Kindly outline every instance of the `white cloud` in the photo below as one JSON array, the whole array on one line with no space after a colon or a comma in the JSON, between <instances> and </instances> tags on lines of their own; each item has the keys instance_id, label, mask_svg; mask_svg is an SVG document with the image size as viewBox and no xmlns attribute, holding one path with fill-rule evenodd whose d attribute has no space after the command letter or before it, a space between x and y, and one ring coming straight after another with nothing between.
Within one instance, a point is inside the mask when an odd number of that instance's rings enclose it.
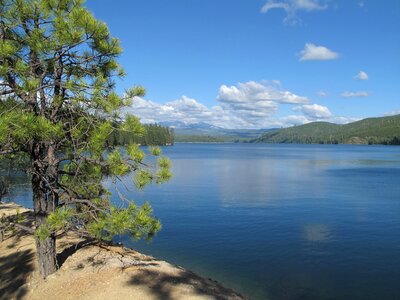
<instances>
[{"instance_id":1,"label":"white cloud","mask_svg":"<svg viewBox=\"0 0 400 300\"><path fill-rule=\"evenodd\" d=\"M307 105L297 106L292 109L296 111L301 111L303 114L312 119L324 119L329 118L333 115L332 114L329 109L325 106L320 105L316 104L310 104L312 105Z\"/></svg>"},{"instance_id":2,"label":"white cloud","mask_svg":"<svg viewBox=\"0 0 400 300\"><path fill-rule=\"evenodd\" d=\"M354 79L359 80L368 80L369 78L368 74L367 73L363 71L359 71L359 72L355 77L354 75Z\"/></svg>"},{"instance_id":3,"label":"white cloud","mask_svg":"<svg viewBox=\"0 0 400 300\"><path fill-rule=\"evenodd\" d=\"M164 104L160 104L140 97L135 97L133 103L128 112L138 116L145 123L165 122L172 121L181 121L185 123L196 123L204 121L211 121L213 114L211 110L194 99L184 96L180 97L182 98Z\"/></svg>"},{"instance_id":4,"label":"white cloud","mask_svg":"<svg viewBox=\"0 0 400 300\"><path fill-rule=\"evenodd\" d=\"M301 125L317 121L321 121L339 124L346 124L352 122L354 122L360 120L360 118L350 117L336 116L317 118L301 115L288 115L290 116L283 117L279 119L278 120L275 127L289 127L295 125Z\"/></svg>"},{"instance_id":5,"label":"white cloud","mask_svg":"<svg viewBox=\"0 0 400 300\"><path fill-rule=\"evenodd\" d=\"M270 82L265 81L261 82L250 81L245 83L240 83L231 86L223 85L220 87L217 99L223 109L233 115L246 121L254 127L261 126L270 126L271 118L276 112L280 104L304 104L309 102L308 98L297 95L289 91L282 90L279 80Z\"/></svg>"},{"instance_id":6,"label":"white cloud","mask_svg":"<svg viewBox=\"0 0 400 300\"><path fill-rule=\"evenodd\" d=\"M307 118L303 115L288 115L290 116L280 118L279 120L281 123L281 127L286 127L294 125L301 125L312 122L312 121Z\"/></svg>"},{"instance_id":7,"label":"white cloud","mask_svg":"<svg viewBox=\"0 0 400 300\"><path fill-rule=\"evenodd\" d=\"M330 118L326 121L333 123L340 124L345 124L361 120L361 118L357 117L348 117L338 116L334 116Z\"/></svg>"},{"instance_id":8,"label":"white cloud","mask_svg":"<svg viewBox=\"0 0 400 300\"><path fill-rule=\"evenodd\" d=\"M331 60L339 58L339 54L323 46L318 46L314 44L310 43L306 43L304 48L300 53L301 56L299 60L301 61L314 60Z\"/></svg>"},{"instance_id":9,"label":"white cloud","mask_svg":"<svg viewBox=\"0 0 400 300\"><path fill-rule=\"evenodd\" d=\"M320 97L326 97L327 95L328 94L324 91L320 91L316 94Z\"/></svg>"},{"instance_id":10,"label":"white cloud","mask_svg":"<svg viewBox=\"0 0 400 300\"><path fill-rule=\"evenodd\" d=\"M365 91L360 91L354 92L346 91L341 94L342 97L352 98L350 97L368 97L369 95L369 93Z\"/></svg>"},{"instance_id":11,"label":"white cloud","mask_svg":"<svg viewBox=\"0 0 400 300\"><path fill-rule=\"evenodd\" d=\"M166 105L177 111L183 111L187 113L191 113L204 116L210 115L210 113L207 107L193 99L185 96L182 96L180 99L176 100L166 103Z\"/></svg>"},{"instance_id":12,"label":"white cloud","mask_svg":"<svg viewBox=\"0 0 400 300\"><path fill-rule=\"evenodd\" d=\"M274 9L284 9L287 13L290 9L290 5L289 2L283 2L267 1L269 2L265 3L261 9L262 14L263 13L267 13L269 10Z\"/></svg>"},{"instance_id":13,"label":"white cloud","mask_svg":"<svg viewBox=\"0 0 400 300\"><path fill-rule=\"evenodd\" d=\"M270 83L266 81L260 82L251 81L244 83L239 83L236 85L231 86L223 85L220 87L219 94L217 98L218 101L226 103L245 103L258 104L270 106L273 102L293 104L306 103L310 101L305 97L299 96L291 92L282 90L279 81L274 81Z\"/></svg>"},{"instance_id":14,"label":"white cloud","mask_svg":"<svg viewBox=\"0 0 400 300\"><path fill-rule=\"evenodd\" d=\"M384 116L387 116L400 115L400 109L396 110L394 110L384 114Z\"/></svg>"},{"instance_id":15,"label":"white cloud","mask_svg":"<svg viewBox=\"0 0 400 300\"><path fill-rule=\"evenodd\" d=\"M263 82L250 81L245 83L240 83L231 86L223 85L220 87L216 105L212 107L207 107L196 100L187 96L162 104L139 97L135 97L132 106L126 111L139 117L143 123L180 122L191 124L204 122L216 126L227 128L262 128L285 127L303 124L314 121L331 121L337 123L345 123L349 120L343 117L334 117L327 107L316 104L309 104L309 100L305 97L299 96L289 91L282 89L279 81ZM275 116L281 105L297 105L292 109L300 113L281 117Z\"/></svg>"},{"instance_id":16,"label":"white cloud","mask_svg":"<svg viewBox=\"0 0 400 300\"><path fill-rule=\"evenodd\" d=\"M182 122L186 124L191 124L205 122L217 126L228 128L252 128L256 126L244 118L237 117L230 111L219 106L215 106L211 108L205 106L194 99L184 96L179 99L162 104L161 104L139 97L135 97L132 106L125 112L133 114L139 117L143 123Z\"/></svg>"},{"instance_id":17,"label":"white cloud","mask_svg":"<svg viewBox=\"0 0 400 300\"><path fill-rule=\"evenodd\" d=\"M261 11L262 13L266 13L272 9L282 9L286 12L286 16L283 22L290 24L295 24L301 21L297 16L297 11L306 11L308 12L313 11L324 10L328 8L328 6L325 1L313 0L283 0L279 1L273 0L269 0L262 6Z\"/></svg>"}]
</instances>

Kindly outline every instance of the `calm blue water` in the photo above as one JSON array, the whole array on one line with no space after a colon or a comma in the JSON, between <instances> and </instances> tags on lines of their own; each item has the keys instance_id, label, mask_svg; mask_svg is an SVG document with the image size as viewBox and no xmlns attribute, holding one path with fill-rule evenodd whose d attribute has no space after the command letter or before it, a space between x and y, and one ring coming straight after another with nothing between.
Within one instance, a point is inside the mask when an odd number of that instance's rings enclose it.
<instances>
[{"instance_id":1,"label":"calm blue water","mask_svg":"<svg viewBox=\"0 0 400 300\"><path fill-rule=\"evenodd\" d=\"M157 216L162 220L163 228L151 243L131 241L127 238L120 238L124 243L141 251L190 269L204 276L213 278L253 299L400 299L400 147L378 146L221 144L180 144L164 149L164 153L172 159L174 178L166 185L148 187L144 192L126 192L140 204L147 199L151 202ZM16 199L26 205L31 203L25 200L30 193L18 188L19 195ZM119 190L125 189L121 183Z\"/></svg>"}]
</instances>

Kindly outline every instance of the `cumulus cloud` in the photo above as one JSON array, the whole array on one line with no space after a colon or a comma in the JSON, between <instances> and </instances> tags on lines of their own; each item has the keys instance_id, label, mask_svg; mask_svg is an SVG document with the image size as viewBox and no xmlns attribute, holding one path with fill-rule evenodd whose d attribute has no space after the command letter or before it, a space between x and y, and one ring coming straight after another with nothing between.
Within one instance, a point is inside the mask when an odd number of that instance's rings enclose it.
<instances>
[{"instance_id":1,"label":"cumulus cloud","mask_svg":"<svg viewBox=\"0 0 400 300\"><path fill-rule=\"evenodd\" d=\"M310 43L306 43L304 48L300 53L300 61L315 60L331 60L339 58L339 54L323 46L318 46L314 44Z\"/></svg>"},{"instance_id":2,"label":"cumulus cloud","mask_svg":"<svg viewBox=\"0 0 400 300\"><path fill-rule=\"evenodd\" d=\"M288 115L290 116L283 117L279 119L280 124L281 122L281 127L286 127L294 125L301 125L312 122L312 121L303 115Z\"/></svg>"},{"instance_id":3,"label":"cumulus cloud","mask_svg":"<svg viewBox=\"0 0 400 300\"><path fill-rule=\"evenodd\" d=\"M192 124L204 122L217 126L228 128L252 128L256 126L244 118L240 118L220 106L216 106L209 108L192 98L183 95L180 99L175 100L162 104L139 97L135 97L132 106L125 112L133 114L139 117L143 123L181 122L187 124Z\"/></svg>"},{"instance_id":4,"label":"cumulus cloud","mask_svg":"<svg viewBox=\"0 0 400 300\"><path fill-rule=\"evenodd\" d=\"M295 24L301 21L297 16L297 11L306 11L308 12L313 11L324 10L328 8L328 6L325 1L313 0L285 0L279 1L273 0L269 0L262 6L261 11L262 13L266 13L273 9L282 9L286 12L286 16L284 22L288 24Z\"/></svg>"},{"instance_id":5,"label":"cumulus cloud","mask_svg":"<svg viewBox=\"0 0 400 300\"><path fill-rule=\"evenodd\" d=\"M322 121L339 124L346 124L352 122L354 122L360 120L360 118L351 117L335 116L317 118L303 115L291 115L284 117L280 118L276 121L276 125L273 127L289 127L295 125L301 125L317 121Z\"/></svg>"},{"instance_id":6,"label":"cumulus cloud","mask_svg":"<svg viewBox=\"0 0 400 300\"><path fill-rule=\"evenodd\" d=\"M230 112L231 114L243 119L252 124L262 124L266 125L266 120L272 116L278 109L279 104L301 104L309 102L308 98L297 95L289 91L283 90L279 82L278 81L268 82L267 81L261 82L250 81L245 83L240 83L231 86L223 85L220 87L217 99L223 109Z\"/></svg>"},{"instance_id":7,"label":"cumulus cloud","mask_svg":"<svg viewBox=\"0 0 400 300\"><path fill-rule=\"evenodd\" d=\"M300 111L305 115L310 118L315 119L323 119L328 118L332 116L332 114L329 109L325 106L320 105L316 104L312 104L310 105L303 105L294 107L293 110L298 111Z\"/></svg>"},{"instance_id":8,"label":"cumulus cloud","mask_svg":"<svg viewBox=\"0 0 400 300\"><path fill-rule=\"evenodd\" d=\"M139 97L135 97L132 105L129 109L128 112L136 115L141 118L142 122L147 123L177 121L181 121L185 123L196 123L204 121L210 121L212 117L212 111L202 104L193 99L183 95L180 99L161 104Z\"/></svg>"},{"instance_id":9,"label":"cumulus cloud","mask_svg":"<svg viewBox=\"0 0 400 300\"><path fill-rule=\"evenodd\" d=\"M353 97L368 97L369 95L369 93L365 91L358 91L354 92L346 91L341 94L342 97L350 98Z\"/></svg>"},{"instance_id":10,"label":"cumulus cloud","mask_svg":"<svg viewBox=\"0 0 400 300\"><path fill-rule=\"evenodd\" d=\"M355 77L354 75L354 79L359 80L368 80L369 78L368 74L367 73L363 71L359 71L359 72Z\"/></svg>"},{"instance_id":11,"label":"cumulus cloud","mask_svg":"<svg viewBox=\"0 0 400 300\"><path fill-rule=\"evenodd\" d=\"M357 117L349 117L337 116L333 116L327 120L329 122L339 124L345 124L361 120L361 118Z\"/></svg>"},{"instance_id":12,"label":"cumulus cloud","mask_svg":"<svg viewBox=\"0 0 400 300\"><path fill-rule=\"evenodd\" d=\"M282 90L279 81L274 81L270 83L266 81L260 82L251 81L244 83L240 83L230 86L222 85L219 90L219 94L217 98L218 101L226 103L244 103L270 106L273 102L293 104L306 103L310 101L305 97L300 96L288 91Z\"/></svg>"},{"instance_id":13,"label":"cumulus cloud","mask_svg":"<svg viewBox=\"0 0 400 300\"><path fill-rule=\"evenodd\" d=\"M282 89L281 84L277 81L266 81L260 82L251 81L243 83L239 83L235 85L221 85L217 98L217 105L212 107L208 107L202 104L195 99L185 96L175 100L162 104L139 97L135 97L132 105L127 112L137 115L141 119L143 123L181 122L187 124L192 124L204 122L216 126L226 128L262 128L285 127L295 125L299 125L318 120L331 121L338 123L347 123L346 118L334 117L326 106L315 104L309 104L309 99L305 97L299 96L289 91ZM277 118L276 114L281 105L294 105L293 110L300 113Z\"/></svg>"},{"instance_id":14,"label":"cumulus cloud","mask_svg":"<svg viewBox=\"0 0 400 300\"><path fill-rule=\"evenodd\" d=\"M398 110L395 110L385 113L384 116L387 116L400 115L400 109L396 109Z\"/></svg>"}]
</instances>

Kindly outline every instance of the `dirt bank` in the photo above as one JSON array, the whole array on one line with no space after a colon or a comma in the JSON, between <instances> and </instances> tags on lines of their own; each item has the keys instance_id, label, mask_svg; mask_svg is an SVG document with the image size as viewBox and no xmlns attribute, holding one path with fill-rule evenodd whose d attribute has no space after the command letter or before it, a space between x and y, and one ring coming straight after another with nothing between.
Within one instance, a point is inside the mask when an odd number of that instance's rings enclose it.
<instances>
[{"instance_id":1,"label":"dirt bank","mask_svg":"<svg viewBox=\"0 0 400 300\"><path fill-rule=\"evenodd\" d=\"M56 273L43 280L38 276L34 238L30 234L18 229L13 235L8 234L0 244L0 299L36 299L40 300L51 299L160 299L243 299L242 296L212 280L203 278L185 269L123 247L115 246L101 246L92 242L79 239L73 236L64 236L58 239L57 249L60 268ZM31 212L12 203L8 204L2 203L0 207L0 216L15 214L17 209L26 218L25 225L30 225L32 218Z\"/></svg>"}]
</instances>

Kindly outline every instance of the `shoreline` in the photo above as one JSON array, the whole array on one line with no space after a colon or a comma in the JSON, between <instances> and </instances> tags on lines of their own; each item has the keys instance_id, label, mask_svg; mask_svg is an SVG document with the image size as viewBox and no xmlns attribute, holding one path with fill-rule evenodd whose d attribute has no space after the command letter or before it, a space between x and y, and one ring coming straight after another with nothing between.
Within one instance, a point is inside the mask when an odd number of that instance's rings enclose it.
<instances>
[{"instance_id":1,"label":"shoreline","mask_svg":"<svg viewBox=\"0 0 400 300\"><path fill-rule=\"evenodd\" d=\"M314 145L312 146L319 145L324 145L331 146L329 145L337 146L335 145L341 146L339 145L358 146L388 146L392 146L396 147L400 146L400 144L382 144L354 143L290 143L280 142L282 143L264 142L259 142L241 141L237 142L233 141L221 142L215 142L209 141L211 142L176 142L173 144L247 144L268 145Z\"/></svg>"},{"instance_id":2,"label":"shoreline","mask_svg":"<svg viewBox=\"0 0 400 300\"><path fill-rule=\"evenodd\" d=\"M57 239L57 257L59 265L59 270L44 280L39 277L36 259L36 249L34 239L32 235L17 229L13 235L7 234L0 243L0 267L2 271L0 275L0 299L136 299L233 299L247 299L238 293L211 279L207 279L181 267L138 252L133 249L118 245L103 245L71 235L63 235ZM32 224L32 211L12 202L0 204L0 216L7 216L15 214L17 209L25 219L24 224Z\"/></svg>"}]
</instances>

